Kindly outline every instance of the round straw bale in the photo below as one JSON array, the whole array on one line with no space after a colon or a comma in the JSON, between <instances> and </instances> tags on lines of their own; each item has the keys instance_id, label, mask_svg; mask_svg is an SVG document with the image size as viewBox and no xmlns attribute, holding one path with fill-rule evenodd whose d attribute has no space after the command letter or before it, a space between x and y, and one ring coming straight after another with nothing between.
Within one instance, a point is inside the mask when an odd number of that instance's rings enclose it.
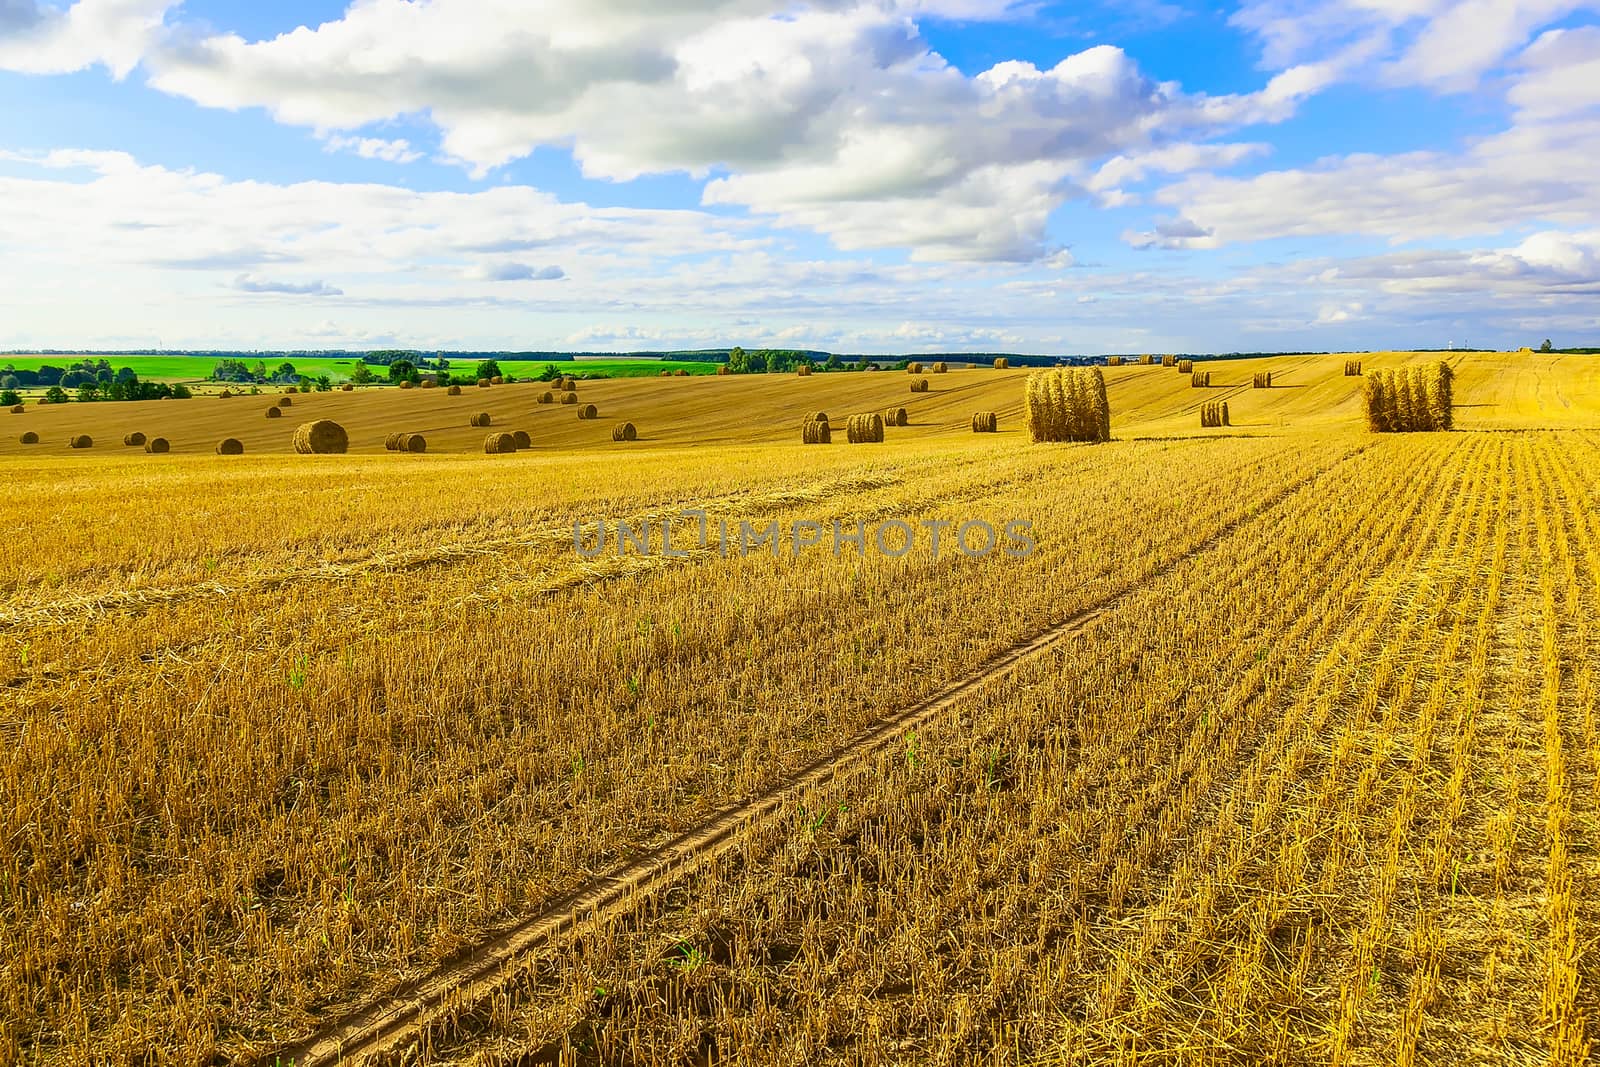
<instances>
[{"instance_id":1,"label":"round straw bale","mask_svg":"<svg viewBox=\"0 0 1600 1067\"><path fill-rule=\"evenodd\" d=\"M385 448L389 451L398 451L401 440L404 434L400 432L391 432L386 435L385 440Z\"/></svg>"},{"instance_id":2,"label":"round straw bale","mask_svg":"<svg viewBox=\"0 0 1600 1067\"><path fill-rule=\"evenodd\" d=\"M518 449L526 449L531 447L531 438L528 432L524 430L518 430L513 432L513 436Z\"/></svg>"},{"instance_id":3,"label":"round straw bale","mask_svg":"<svg viewBox=\"0 0 1600 1067\"><path fill-rule=\"evenodd\" d=\"M281 408L274 406L266 410L265 417L269 419L278 419L282 417L283 413Z\"/></svg>"},{"instance_id":4,"label":"round straw bale","mask_svg":"<svg viewBox=\"0 0 1600 1067\"><path fill-rule=\"evenodd\" d=\"M170 452L170 444L167 439L160 437L156 437L148 440L144 447L146 452L152 454L164 454Z\"/></svg>"},{"instance_id":5,"label":"round straw bale","mask_svg":"<svg viewBox=\"0 0 1600 1067\"><path fill-rule=\"evenodd\" d=\"M803 422L802 429L802 443L807 444L831 444L831 428L828 422L812 419L808 419Z\"/></svg>"},{"instance_id":6,"label":"round straw bale","mask_svg":"<svg viewBox=\"0 0 1600 1067\"><path fill-rule=\"evenodd\" d=\"M1005 370L1010 368L1009 360L1003 357L994 359L994 369L1001 370Z\"/></svg>"},{"instance_id":7,"label":"round straw bale","mask_svg":"<svg viewBox=\"0 0 1600 1067\"><path fill-rule=\"evenodd\" d=\"M20 443L26 445L36 444L39 443L39 436L37 432L29 430L23 433L20 438Z\"/></svg>"},{"instance_id":8,"label":"round straw bale","mask_svg":"<svg viewBox=\"0 0 1600 1067\"><path fill-rule=\"evenodd\" d=\"M659 373L659 377L672 377L672 374L670 370L663 370Z\"/></svg>"},{"instance_id":9,"label":"round straw bale","mask_svg":"<svg viewBox=\"0 0 1600 1067\"><path fill-rule=\"evenodd\" d=\"M482 378L477 380L477 387L486 389L491 387L492 383L489 378Z\"/></svg>"},{"instance_id":10,"label":"round straw bale","mask_svg":"<svg viewBox=\"0 0 1600 1067\"><path fill-rule=\"evenodd\" d=\"M351 392L355 389L352 383L347 382L340 385L341 392Z\"/></svg>"},{"instance_id":11,"label":"round straw bale","mask_svg":"<svg viewBox=\"0 0 1600 1067\"><path fill-rule=\"evenodd\" d=\"M135 447L142 446L146 443L146 436L141 432L135 431L125 435L123 440L125 446Z\"/></svg>"},{"instance_id":12,"label":"round straw bale","mask_svg":"<svg viewBox=\"0 0 1600 1067\"><path fill-rule=\"evenodd\" d=\"M927 379L918 377L910 383L910 390L914 393L923 393L929 391L929 383Z\"/></svg>"},{"instance_id":13,"label":"round straw bale","mask_svg":"<svg viewBox=\"0 0 1600 1067\"><path fill-rule=\"evenodd\" d=\"M538 399L538 404L553 404L555 401L554 393L550 391L545 391Z\"/></svg>"},{"instance_id":14,"label":"round straw bale","mask_svg":"<svg viewBox=\"0 0 1600 1067\"><path fill-rule=\"evenodd\" d=\"M676 376L683 377L690 376L688 371L685 369L680 369L676 371Z\"/></svg>"},{"instance_id":15,"label":"round straw bale","mask_svg":"<svg viewBox=\"0 0 1600 1067\"><path fill-rule=\"evenodd\" d=\"M281 396L277 401L277 406L279 407L286 408L292 406L293 402L292 398L288 396Z\"/></svg>"},{"instance_id":16,"label":"round straw bale","mask_svg":"<svg viewBox=\"0 0 1600 1067\"><path fill-rule=\"evenodd\" d=\"M850 443L881 443L884 438L884 423L882 417L876 413L851 415L847 424L847 436Z\"/></svg>"},{"instance_id":17,"label":"round straw bale","mask_svg":"<svg viewBox=\"0 0 1600 1067\"><path fill-rule=\"evenodd\" d=\"M447 388L447 395L452 396L459 396L462 392L461 385L453 384Z\"/></svg>"},{"instance_id":18,"label":"round straw bale","mask_svg":"<svg viewBox=\"0 0 1600 1067\"><path fill-rule=\"evenodd\" d=\"M564 394L561 400L562 405L575 405L579 403L577 395L569 392Z\"/></svg>"},{"instance_id":19,"label":"round straw bale","mask_svg":"<svg viewBox=\"0 0 1600 1067\"><path fill-rule=\"evenodd\" d=\"M597 418L598 414L596 406L592 404L580 406L578 413L579 420L591 420Z\"/></svg>"},{"instance_id":20,"label":"round straw bale","mask_svg":"<svg viewBox=\"0 0 1600 1067\"><path fill-rule=\"evenodd\" d=\"M420 386L423 389L432 389L438 386L437 380L431 377L427 377L422 379Z\"/></svg>"},{"instance_id":21,"label":"round straw bale","mask_svg":"<svg viewBox=\"0 0 1600 1067\"><path fill-rule=\"evenodd\" d=\"M720 365L716 372L718 376L727 376L732 373L730 368L725 365Z\"/></svg>"},{"instance_id":22,"label":"round straw bale","mask_svg":"<svg viewBox=\"0 0 1600 1067\"><path fill-rule=\"evenodd\" d=\"M420 434L406 433L399 436L400 440L397 447L397 451L412 453L425 453L427 447L425 437Z\"/></svg>"},{"instance_id":23,"label":"round straw bale","mask_svg":"<svg viewBox=\"0 0 1600 1067\"><path fill-rule=\"evenodd\" d=\"M403 380L399 382L399 388L402 390L409 390L414 388L414 383L409 380Z\"/></svg>"},{"instance_id":24,"label":"round straw bale","mask_svg":"<svg viewBox=\"0 0 1600 1067\"><path fill-rule=\"evenodd\" d=\"M613 427L613 441L622 442L632 442L637 440L637 429L631 422L624 422Z\"/></svg>"},{"instance_id":25,"label":"round straw bale","mask_svg":"<svg viewBox=\"0 0 1600 1067\"><path fill-rule=\"evenodd\" d=\"M931 368L932 373L939 374L948 373L948 366L946 362L934 362Z\"/></svg>"},{"instance_id":26,"label":"round straw bale","mask_svg":"<svg viewBox=\"0 0 1600 1067\"><path fill-rule=\"evenodd\" d=\"M238 439L232 438L226 438L217 444L215 451L217 455L240 455L244 454L244 445Z\"/></svg>"},{"instance_id":27,"label":"round straw bale","mask_svg":"<svg viewBox=\"0 0 1600 1067\"><path fill-rule=\"evenodd\" d=\"M972 428L974 433L997 433L998 425L997 413L990 411L975 413L972 420Z\"/></svg>"},{"instance_id":28,"label":"round straw bale","mask_svg":"<svg viewBox=\"0 0 1600 1067\"><path fill-rule=\"evenodd\" d=\"M348 451L348 436L344 428L331 420L319 420L300 425L295 432L293 442L296 453L303 454L342 454Z\"/></svg>"},{"instance_id":29,"label":"round straw bale","mask_svg":"<svg viewBox=\"0 0 1600 1067\"><path fill-rule=\"evenodd\" d=\"M485 454L510 454L517 452L517 443L513 434L504 432L496 432L486 436L484 446Z\"/></svg>"},{"instance_id":30,"label":"round straw bale","mask_svg":"<svg viewBox=\"0 0 1600 1067\"><path fill-rule=\"evenodd\" d=\"M15 414L24 413L26 409L24 404L19 403L10 407L10 411Z\"/></svg>"},{"instance_id":31,"label":"round straw bale","mask_svg":"<svg viewBox=\"0 0 1600 1067\"><path fill-rule=\"evenodd\" d=\"M923 365L919 362L909 362L906 369L909 374L916 375L923 373Z\"/></svg>"},{"instance_id":32,"label":"round straw bale","mask_svg":"<svg viewBox=\"0 0 1600 1067\"><path fill-rule=\"evenodd\" d=\"M490 414L486 412L478 412L469 417L469 426L476 428L482 428L492 425L492 419Z\"/></svg>"},{"instance_id":33,"label":"round straw bale","mask_svg":"<svg viewBox=\"0 0 1600 1067\"><path fill-rule=\"evenodd\" d=\"M229 389L225 388L218 394L218 398L230 398L234 395Z\"/></svg>"},{"instance_id":34,"label":"round straw bale","mask_svg":"<svg viewBox=\"0 0 1600 1067\"><path fill-rule=\"evenodd\" d=\"M905 407L894 407L884 410L882 417L885 425L891 427L902 427L908 425L908 413Z\"/></svg>"},{"instance_id":35,"label":"round straw bale","mask_svg":"<svg viewBox=\"0 0 1600 1067\"><path fill-rule=\"evenodd\" d=\"M69 446L74 449L88 449L93 447L93 439L88 435L73 435L69 441Z\"/></svg>"},{"instance_id":36,"label":"round straw bale","mask_svg":"<svg viewBox=\"0 0 1600 1067\"><path fill-rule=\"evenodd\" d=\"M503 375L495 375L489 378L491 385L504 385L505 380Z\"/></svg>"},{"instance_id":37,"label":"round straw bale","mask_svg":"<svg viewBox=\"0 0 1600 1067\"><path fill-rule=\"evenodd\" d=\"M796 370L797 376L811 376L813 373L813 369L809 363L802 363Z\"/></svg>"}]
</instances>

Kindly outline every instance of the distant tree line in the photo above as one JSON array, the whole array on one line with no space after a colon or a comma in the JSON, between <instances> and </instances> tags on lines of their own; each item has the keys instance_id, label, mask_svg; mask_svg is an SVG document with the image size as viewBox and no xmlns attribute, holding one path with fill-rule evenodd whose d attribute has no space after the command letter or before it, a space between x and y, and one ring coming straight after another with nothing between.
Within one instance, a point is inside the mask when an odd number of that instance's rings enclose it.
<instances>
[{"instance_id":1,"label":"distant tree line","mask_svg":"<svg viewBox=\"0 0 1600 1067\"><path fill-rule=\"evenodd\" d=\"M106 359L80 361L63 367L44 365L36 370L19 370L9 363L0 374L0 406L10 406L22 402L19 390L45 387L44 403L65 403L75 399L81 402L165 399L188 399L192 394L186 387L159 382L141 381L131 367L114 368Z\"/></svg>"}]
</instances>

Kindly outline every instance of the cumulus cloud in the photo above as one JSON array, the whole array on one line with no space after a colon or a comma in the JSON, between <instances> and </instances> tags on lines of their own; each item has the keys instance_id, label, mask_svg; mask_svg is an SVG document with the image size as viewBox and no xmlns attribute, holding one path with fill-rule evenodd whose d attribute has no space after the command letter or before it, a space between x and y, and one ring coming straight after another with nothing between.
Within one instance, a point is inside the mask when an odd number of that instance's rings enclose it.
<instances>
[{"instance_id":1,"label":"cumulus cloud","mask_svg":"<svg viewBox=\"0 0 1600 1067\"><path fill-rule=\"evenodd\" d=\"M506 263L485 263L473 268L469 276L478 280L502 282L519 281L546 281L559 280L566 277L564 270L558 266L535 267L528 264L510 262Z\"/></svg>"},{"instance_id":2,"label":"cumulus cloud","mask_svg":"<svg viewBox=\"0 0 1600 1067\"><path fill-rule=\"evenodd\" d=\"M325 134L322 139L325 150L332 152L351 152L363 158L395 163L410 163L422 158L422 153L413 149L409 141L402 139L386 139Z\"/></svg>"},{"instance_id":3,"label":"cumulus cloud","mask_svg":"<svg viewBox=\"0 0 1600 1067\"><path fill-rule=\"evenodd\" d=\"M178 0L78 0L65 9L33 0L0 0L0 69L33 74L71 73L97 64L105 66L118 79L125 77L156 42L168 11L178 6Z\"/></svg>"},{"instance_id":4,"label":"cumulus cloud","mask_svg":"<svg viewBox=\"0 0 1600 1067\"><path fill-rule=\"evenodd\" d=\"M294 295L298 296L343 296L343 291L320 280L302 283L295 283L268 279L253 275L243 274L235 278L231 287L238 291L248 293Z\"/></svg>"}]
</instances>

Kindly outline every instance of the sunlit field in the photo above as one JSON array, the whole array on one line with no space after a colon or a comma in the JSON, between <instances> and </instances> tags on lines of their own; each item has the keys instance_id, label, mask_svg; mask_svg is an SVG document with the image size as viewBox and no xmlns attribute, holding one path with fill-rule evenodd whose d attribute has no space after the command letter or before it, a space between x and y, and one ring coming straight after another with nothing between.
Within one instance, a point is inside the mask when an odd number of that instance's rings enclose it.
<instances>
[{"instance_id":1,"label":"sunlit field","mask_svg":"<svg viewBox=\"0 0 1600 1067\"><path fill-rule=\"evenodd\" d=\"M1385 353L1204 362L1209 388L1161 365L1105 367L1112 441L1033 445L1024 424L1025 369L650 378L577 383L577 404L541 403L548 384L321 393L43 406L0 413L0 634L0 1064L374 1062L629 1064L1588 1063L1598 1009L1600 537L1600 358L1454 353L1453 432L1375 434L1366 428L1365 375L1442 358ZM955 530L1027 523L1032 552L962 551ZM597 527L681 534L673 555L594 546ZM697 535L686 513L780 535L749 553ZM345 429L346 454L295 455L295 428L320 419ZM901 556L836 534L898 521L918 534ZM905 408L880 443L847 443L846 416ZM484 454L489 431L528 434L515 454ZM802 445L802 422L825 411L833 442ZM423 435L423 453L386 451L394 433ZM1229 425L1202 427L1202 406L1224 401ZM167 455L124 443L134 433L170 442ZM978 412L995 412L997 433L972 432ZM949 522L937 553L923 523Z\"/></svg>"}]
</instances>

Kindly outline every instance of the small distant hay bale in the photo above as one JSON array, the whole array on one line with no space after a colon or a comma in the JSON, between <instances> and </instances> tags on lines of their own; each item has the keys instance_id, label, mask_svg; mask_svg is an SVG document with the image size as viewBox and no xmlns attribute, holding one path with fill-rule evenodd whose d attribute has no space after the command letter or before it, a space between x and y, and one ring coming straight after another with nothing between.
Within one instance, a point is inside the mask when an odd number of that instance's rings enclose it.
<instances>
[{"instance_id":1,"label":"small distant hay bale","mask_svg":"<svg viewBox=\"0 0 1600 1067\"><path fill-rule=\"evenodd\" d=\"M31 445L39 443L39 436L37 432L29 430L23 433L20 437L20 443L24 445Z\"/></svg>"},{"instance_id":2,"label":"small distant hay bale","mask_svg":"<svg viewBox=\"0 0 1600 1067\"><path fill-rule=\"evenodd\" d=\"M11 413L16 414L20 414L25 412L26 408L24 404L20 403L13 405L10 409Z\"/></svg>"},{"instance_id":3,"label":"small distant hay bale","mask_svg":"<svg viewBox=\"0 0 1600 1067\"><path fill-rule=\"evenodd\" d=\"M561 400L561 404L566 405L575 405L579 403L579 399L575 393L568 392L563 395Z\"/></svg>"},{"instance_id":4,"label":"small distant hay bale","mask_svg":"<svg viewBox=\"0 0 1600 1067\"><path fill-rule=\"evenodd\" d=\"M130 447L138 447L143 446L146 442L146 435L141 432L135 431L125 435L123 439L124 445Z\"/></svg>"},{"instance_id":5,"label":"small distant hay bale","mask_svg":"<svg viewBox=\"0 0 1600 1067\"><path fill-rule=\"evenodd\" d=\"M1202 404L1201 415L1201 428L1213 428L1230 426L1231 424L1227 401L1213 401Z\"/></svg>"},{"instance_id":6,"label":"small distant hay bale","mask_svg":"<svg viewBox=\"0 0 1600 1067\"><path fill-rule=\"evenodd\" d=\"M317 420L313 422L302 424L295 432L293 440L295 451L300 454L342 454L348 451L348 435L342 426L330 420Z\"/></svg>"},{"instance_id":7,"label":"small distant hay bale","mask_svg":"<svg viewBox=\"0 0 1600 1067\"><path fill-rule=\"evenodd\" d=\"M479 412L470 416L469 421L469 426L475 428L482 428L492 426L492 419L490 414L486 412Z\"/></svg>"},{"instance_id":8,"label":"small distant hay bale","mask_svg":"<svg viewBox=\"0 0 1600 1067\"><path fill-rule=\"evenodd\" d=\"M878 413L852 414L847 424L847 438L850 443L882 443L884 439L884 421Z\"/></svg>"},{"instance_id":9,"label":"small distant hay bale","mask_svg":"<svg viewBox=\"0 0 1600 1067\"><path fill-rule=\"evenodd\" d=\"M936 362L932 364L931 372L935 374L943 374L948 372L948 364L945 362Z\"/></svg>"},{"instance_id":10,"label":"small distant hay bale","mask_svg":"<svg viewBox=\"0 0 1600 1067\"><path fill-rule=\"evenodd\" d=\"M355 389L352 383L346 382L341 385L340 388L342 392L351 392Z\"/></svg>"},{"instance_id":11,"label":"small distant hay bale","mask_svg":"<svg viewBox=\"0 0 1600 1067\"><path fill-rule=\"evenodd\" d=\"M216 445L215 452L219 455L243 455L245 450L243 443L235 438L225 438Z\"/></svg>"},{"instance_id":12,"label":"small distant hay bale","mask_svg":"<svg viewBox=\"0 0 1600 1067\"><path fill-rule=\"evenodd\" d=\"M1176 368L1179 374L1189 374L1193 373L1193 361L1185 359L1177 361Z\"/></svg>"},{"instance_id":13,"label":"small distant hay bale","mask_svg":"<svg viewBox=\"0 0 1600 1067\"><path fill-rule=\"evenodd\" d=\"M170 443L167 439L160 437L156 437L148 440L144 447L145 452L151 454L165 454L170 452Z\"/></svg>"},{"instance_id":14,"label":"small distant hay bale","mask_svg":"<svg viewBox=\"0 0 1600 1067\"><path fill-rule=\"evenodd\" d=\"M430 377L422 379L420 387L423 389L431 389L436 388L438 384L436 380Z\"/></svg>"},{"instance_id":15,"label":"small distant hay bale","mask_svg":"<svg viewBox=\"0 0 1600 1067\"><path fill-rule=\"evenodd\" d=\"M669 370L663 370L659 373L659 377L668 378L672 377L672 372Z\"/></svg>"},{"instance_id":16,"label":"small distant hay bale","mask_svg":"<svg viewBox=\"0 0 1600 1067\"><path fill-rule=\"evenodd\" d=\"M1362 362L1358 360L1349 360L1345 362L1344 376L1363 376Z\"/></svg>"},{"instance_id":17,"label":"small distant hay bale","mask_svg":"<svg viewBox=\"0 0 1600 1067\"><path fill-rule=\"evenodd\" d=\"M269 419L277 419L282 418L283 412L281 408L275 406L267 409L264 416Z\"/></svg>"},{"instance_id":18,"label":"small distant hay bale","mask_svg":"<svg viewBox=\"0 0 1600 1067\"><path fill-rule=\"evenodd\" d=\"M574 392L578 389L576 380L570 377L564 377L560 382L559 388L563 391L570 392Z\"/></svg>"},{"instance_id":19,"label":"small distant hay bale","mask_svg":"<svg viewBox=\"0 0 1600 1067\"><path fill-rule=\"evenodd\" d=\"M456 384L452 384L447 389L447 395L452 396L458 396L462 394L462 389L460 385Z\"/></svg>"},{"instance_id":20,"label":"small distant hay bale","mask_svg":"<svg viewBox=\"0 0 1600 1067\"><path fill-rule=\"evenodd\" d=\"M1192 371L1190 375L1191 381L1192 388L1210 388L1211 372Z\"/></svg>"},{"instance_id":21,"label":"small distant hay bale","mask_svg":"<svg viewBox=\"0 0 1600 1067\"><path fill-rule=\"evenodd\" d=\"M813 368L807 363L802 363L796 370L796 374L801 377L810 376L813 374Z\"/></svg>"},{"instance_id":22,"label":"small distant hay bale","mask_svg":"<svg viewBox=\"0 0 1600 1067\"><path fill-rule=\"evenodd\" d=\"M73 449L88 449L93 447L93 439L88 435L74 435L69 440L69 446Z\"/></svg>"},{"instance_id":23,"label":"small distant hay bale","mask_svg":"<svg viewBox=\"0 0 1600 1067\"><path fill-rule=\"evenodd\" d=\"M923 373L923 365L919 362L909 362L906 367L908 374L917 375Z\"/></svg>"},{"instance_id":24,"label":"small distant hay bale","mask_svg":"<svg viewBox=\"0 0 1600 1067\"><path fill-rule=\"evenodd\" d=\"M829 422L813 419L805 419L802 424L802 444L831 444L831 428Z\"/></svg>"},{"instance_id":25,"label":"small distant hay bale","mask_svg":"<svg viewBox=\"0 0 1600 1067\"><path fill-rule=\"evenodd\" d=\"M218 398L230 398L234 395L229 389L225 388L218 394Z\"/></svg>"},{"instance_id":26,"label":"small distant hay bale","mask_svg":"<svg viewBox=\"0 0 1600 1067\"><path fill-rule=\"evenodd\" d=\"M1143 354L1139 357L1138 364L1144 366L1149 366L1154 364L1154 356L1151 354Z\"/></svg>"},{"instance_id":27,"label":"small distant hay bale","mask_svg":"<svg viewBox=\"0 0 1600 1067\"><path fill-rule=\"evenodd\" d=\"M555 401L554 393L550 391L546 391L538 398L537 402L540 404L553 404Z\"/></svg>"},{"instance_id":28,"label":"small distant hay bale","mask_svg":"<svg viewBox=\"0 0 1600 1067\"><path fill-rule=\"evenodd\" d=\"M503 375L494 375L489 380L491 384L496 386L505 384L505 380Z\"/></svg>"},{"instance_id":29,"label":"small distant hay bale","mask_svg":"<svg viewBox=\"0 0 1600 1067\"><path fill-rule=\"evenodd\" d=\"M929 391L930 384L926 378L918 378L910 383L910 391L914 393L924 393Z\"/></svg>"},{"instance_id":30,"label":"small distant hay bale","mask_svg":"<svg viewBox=\"0 0 1600 1067\"><path fill-rule=\"evenodd\" d=\"M869 363L866 368L866 371L871 372L879 372L882 368L875 363Z\"/></svg>"},{"instance_id":31,"label":"small distant hay bale","mask_svg":"<svg viewBox=\"0 0 1600 1067\"><path fill-rule=\"evenodd\" d=\"M685 369L679 369L675 372L677 377L685 377L690 376L689 370Z\"/></svg>"},{"instance_id":32,"label":"small distant hay bale","mask_svg":"<svg viewBox=\"0 0 1600 1067\"><path fill-rule=\"evenodd\" d=\"M406 433L400 436L397 451L415 454L425 453L427 447L426 438L422 434Z\"/></svg>"},{"instance_id":33,"label":"small distant hay bale","mask_svg":"<svg viewBox=\"0 0 1600 1067\"><path fill-rule=\"evenodd\" d=\"M400 432L391 432L385 436L385 447L387 451L398 451L401 439L406 435Z\"/></svg>"},{"instance_id":34,"label":"small distant hay bale","mask_svg":"<svg viewBox=\"0 0 1600 1067\"><path fill-rule=\"evenodd\" d=\"M1009 360L1003 357L994 360L994 369L999 370L1005 370L1010 369Z\"/></svg>"},{"instance_id":35,"label":"small distant hay bale","mask_svg":"<svg viewBox=\"0 0 1600 1067\"><path fill-rule=\"evenodd\" d=\"M972 429L974 433L996 433L998 429L998 417L996 412L976 412L972 419Z\"/></svg>"},{"instance_id":36,"label":"small distant hay bale","mask_svg":"<svg viewBox=\"0 0 1600 1067\"><path fill-rule=\"evenodd\" d=\"M593 404L581 405L577 413L580 420L592 420L598 417L597 407Z\"/></svg>"},{"instance_id":37,"label":"small distant hay bale","mask_svg":"<svg viewBox=\"0 0 1600 1067\"><path fill-rule=\"evenodd\" d=\"M285 408L292 406L293 402L292 398L289 396L283 396L278 399L277 404L278 407Z\"/></svg>"},{"instance_id":38,"label":"small distant hay bale","mask_svg":"<svg viewBox=\"0 0 1600 1067\"><path fill-rule=\"evenodd\" d=\"M613 427L613 442L633 442L637 440L637 430L634 424L630 422L623 422Z\"/></svg>"},{"instance_id":39,"label":"small distant hay bale","mask_svg":"<svg viewBox=\"0 0 1600 1067\"><path fill-rule=\"evenodd\" d=\"M414 383L409 380L403 380L399 382L399 388L402 390L409 390L414 388Z\"/></svg>"},{"instance_id":40,"label":"small distant hay bale","mask_svg":"<svg viewBox=\"0 0 1600 1067\"><path fill-rule=\"evenodd\" d=\"M882 415L885 425L889 427L903 427L908 425L908 410L903 407L893 407L885 410Z\"/></svg>"},{"instance_id":41,"label":"small distant hay bale","mask_svg":"<svg viewBox=\"0 0 1600 1067\"><path fill-rule=\"evenodd\" d=\"M513 432L515 443L518 449L526 449L531 447L531 436L526 430L518 430Z\"/></svg>"},{"instance_id":42,"label":"small distant hay bale","mask_svg":"<svg viewBox=\"0 0 1600 1067\"><path fill-rule=\"evenodd\" d=\"M477 380L477 387L484 389L490 388L492 384L491 379L487 378L481 378Z\"/></svg>"},{"instance_id":43,"label":"small distant hay bale","mask_svg":"<svg viewBox=\"0 0 1600 1067\"><path fill-rule=\"evenodd\" d=\"M1109 356L1107 359L1107 367L1120 367L1124 365L1125 361L1124 357L1120 356Z\"/></svg>"},{"instance_id":44,"label":"small distant hay bale","mask_svg":"<svg viewBox=\"0 0 1600 1067\"><path fill-rule=\"evenodd\" d=\"M1176 366L1177 360L1175 355L1168 354L1161 357L1161 366L1164 368L1172 368Z\"/></svg>"},{"instance_id":45,"label":"small distant hay bale","mask_svg":"<svg viewBox=\"0 0 1600 1067\"><path fill-rule=\"evenodd\" d=\"M1260 372L1253 375L1253 388L1258 389L1271 389L1273 380L1272 372Z\"/></svg>"},{"instance_id":46,"label":"small distant hay bale","mask_svg":"<svg viewBox=\"0 0 1600 1067\"><path fill-rule=\"evenodd\" d=\"M716 374L719 376L727 376L732 373L730 368L725 365L720 365L717 369Z\"/></svg>"},{"instance_id":47,"label":"small distant hay bale","mask_svg":"<svg viewBox=\"0 0 1600 1067\"><path fill-rule=\"evenodd\" d=\"M511 454L517 452L517 444L514 434L503 432L487 434L484 444L484 450L486 454Z\"/></svg>"}]
</instances>

